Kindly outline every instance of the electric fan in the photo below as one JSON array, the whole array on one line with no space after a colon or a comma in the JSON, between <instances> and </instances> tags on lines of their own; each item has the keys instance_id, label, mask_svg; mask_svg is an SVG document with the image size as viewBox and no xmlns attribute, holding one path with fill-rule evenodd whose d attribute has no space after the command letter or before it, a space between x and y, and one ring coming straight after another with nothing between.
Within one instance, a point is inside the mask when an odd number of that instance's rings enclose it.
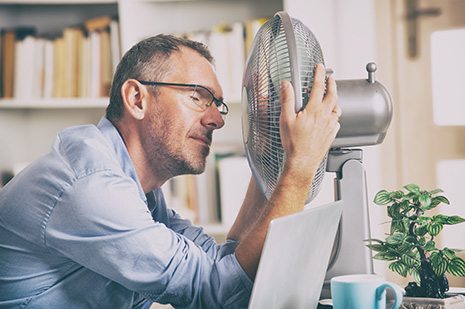
<instances>
[{"instance_id":1,"label":"electric fan","mask_svg":"<svg viewBox=\"0 0 465 309\"><path fill-rule=\"evenodd\" d=\"M314 69L318 63L324 63L321 47L312 32L297 19L290 18L286 12L278 12L275 16L262 25L255 37L245 65L242 88L242 116L243 136L246 154L252 172L261 191L266 198L270 197L280 176L286 156L281 143L279 131L280 103L280 85L283 80L291 81L295 90L296 112L300 111L307 103L313 82ZM371 253L362 240L370 238L365 172L362 163L362 150L350 148L380 144L385 138L392 116L392 103L389 93L384 86L375 80L376 65L370 62L366 68L368 72L368 79L336 81L338 94L338 104L344 112L339 120L341 127L328 154L320 165L307 197L307 203L311 201L319 191L325 172L334 172L336 176L335 187L336 199L343 202L344 208L327 273L326 279L339 275L373 272Z\"/></svg>"},{"instance_id":2,"label":"electric fan","mask_svg":"<svg viewBox=\"0 0 465 309\"><path fill-rule=\"evenodd\" d=\"M243 80L242 101L242 112L243 134L246 152L252 172L256 179L262 193L269 199L275 187L281 173L285 159L285 153L282 147L279 131L279 118L281 109L280 98L280 85L283 80L290 80L296 89L296 113L306 106L313 83L313 73L318 63L324 63L323 55L319 44L312 32L296 19L291 20L286 12L279 12L259 29L256 35L247 59ZM318 193L325 171L326 157L319 167L306 199L308 204Z\"/></svg>"}]
</instances>

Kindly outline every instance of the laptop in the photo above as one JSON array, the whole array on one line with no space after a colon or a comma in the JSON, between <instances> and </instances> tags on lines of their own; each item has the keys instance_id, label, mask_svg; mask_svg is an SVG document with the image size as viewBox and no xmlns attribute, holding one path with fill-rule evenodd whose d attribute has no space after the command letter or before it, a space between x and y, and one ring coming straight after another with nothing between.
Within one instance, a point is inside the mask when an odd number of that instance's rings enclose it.
<instances>
[{"instance_id":1,"label":"laptop","mask_svg":"<svg viewBox=\"0 0 465 309\"><path fill-rule=\"evenodd\" d=\"M308 209L298 213L275 219L270 223L249 304L249 309L266 308L317 308L336 233L343 209L343 201L339 201L325 205Z\"/></svg>"}]
</instances>

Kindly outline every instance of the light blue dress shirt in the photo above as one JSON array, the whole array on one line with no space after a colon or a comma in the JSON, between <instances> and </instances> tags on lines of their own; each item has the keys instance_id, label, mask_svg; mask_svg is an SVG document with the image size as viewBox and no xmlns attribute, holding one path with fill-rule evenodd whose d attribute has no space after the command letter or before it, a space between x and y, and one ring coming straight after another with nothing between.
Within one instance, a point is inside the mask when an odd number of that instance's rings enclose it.
<instances>
[{"instance_id":1,"label":"light blue dress shirt","mask_svg":"<svg viewBox=\"0 0 465 309\"><path fill-rule=\"evenodd\" d=\"M147 300L162 303L170 303L177 308L242 308L247 306L252 288L252 282L237 262L234 253L237 243L232 241L219 245L212 238L167 207L161 189L144 194L124 143L116 128L104 117L97 127L91 125L68 128L59 133L50 152L32 163L0 191L0 308L126 308L147 306Z\"/></svg>"}]
</instances>

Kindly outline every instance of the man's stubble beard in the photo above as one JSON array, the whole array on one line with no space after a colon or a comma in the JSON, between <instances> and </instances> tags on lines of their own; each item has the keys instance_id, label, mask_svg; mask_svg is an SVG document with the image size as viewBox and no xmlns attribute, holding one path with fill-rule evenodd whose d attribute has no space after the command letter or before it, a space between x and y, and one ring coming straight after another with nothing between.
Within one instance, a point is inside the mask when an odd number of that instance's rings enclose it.
<instances>
[{"instance_id":1,"label":"man's stubble beard","mask_svg":"<svg viewBox=\"0 0 465 309\"><path fill-rule=\"evenodd\" d=\"M161 168L171 174L171 177L188 174L200 174L205 171L206 163L206 158L210 151L210 147L203 147L200 153L196 153L196 159L182 142L179 146L176 142L180 140L180 136L173 131L168 128L177 128L173 121L164 120L159 117L152 115L149 128L144 136L143 145L145 151L150 162L150 166L154 166L153 170L157 170ZM211 139L213 133L208 131L208 137Z\"/></svg>"}]
</instances>

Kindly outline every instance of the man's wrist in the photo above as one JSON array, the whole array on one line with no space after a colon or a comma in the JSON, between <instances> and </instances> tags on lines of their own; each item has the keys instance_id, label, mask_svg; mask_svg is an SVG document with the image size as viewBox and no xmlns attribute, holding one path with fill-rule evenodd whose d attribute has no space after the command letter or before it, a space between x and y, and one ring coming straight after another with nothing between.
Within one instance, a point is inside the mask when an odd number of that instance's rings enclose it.
<instances>
[{"instance_id":1,"label":"man's wrist","mask_svg":"<svg viewBox=\"0 0 465 309\"><path fill-rule=\"evenodd\" d=\"M291 158L293 159L288 158L284 164L281 176L287 176L291 181L295 182L306 183L310 184L313 180L320 163L310 162L309 163L309 159L301 158L303 159Z\"/></svg>"}]
</instances>

